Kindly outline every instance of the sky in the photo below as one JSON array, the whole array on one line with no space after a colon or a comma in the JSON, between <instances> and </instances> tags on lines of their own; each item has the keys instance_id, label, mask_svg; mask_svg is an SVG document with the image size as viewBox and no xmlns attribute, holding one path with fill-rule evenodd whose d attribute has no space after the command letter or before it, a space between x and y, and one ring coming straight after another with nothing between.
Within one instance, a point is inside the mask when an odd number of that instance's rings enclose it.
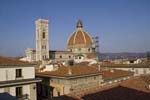
<instances>
[{"instance_id":1,"label":"sky","mask_svg":"<svg viewBox=\"0 0 150 100\"><path fill-rule=\"evenodd\" d=\"M150 51L150 0L0 0L0 56L20 56L24 55L25 49L28 48L35 48L35 21L40 18L44 18L49 20L49 42L50 50L66 50L67 40L72 33L76 30L76 23L78 19L81 19L83 23L83 27L85 31L89 33L92 37L99 36L100 52L143 52Z\"/></svg>"}]
</instances>

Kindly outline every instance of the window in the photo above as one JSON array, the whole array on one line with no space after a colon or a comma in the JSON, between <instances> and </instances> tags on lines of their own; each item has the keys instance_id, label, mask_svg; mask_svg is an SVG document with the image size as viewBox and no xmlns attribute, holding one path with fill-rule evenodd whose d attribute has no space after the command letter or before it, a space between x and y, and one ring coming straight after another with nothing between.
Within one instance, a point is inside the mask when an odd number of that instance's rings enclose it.
<instances>
[{"instance_id":1,"label":"window","mask_svg":"<svg viewBox=\"0 0 150 100\"><path fill-rule=\"evenodd\" d=\"M89 47L88 52L90 52L90 48Z\"/></svg>"},{"instance_id":2,"label":"window","mask_svg":"<svg viewBox=\"0 0 150 100\"><path fill-rule=\"evenodd\" d=\"M16 97L21 97L22 95L22 87L16 87Z\"/></svg>"},{"instance_id":3,"label":"window","mask_svg":"<svg viewBox=\"0 0 150 100\"><path fill-rule=\"evenodd\" d=\"M45 32L43 32L43 40L45 37Z\"/></svg>"},{"instance_id":4,"label":"window","mask_svg":"<svg viewBox=\"0 0 150 100\"><path fill-rule=\"evenodd\" d=\"M60 92L58 90L57 95L58 96L60 96Z\"/></svg>"},{"instance_id":5,"label":"window","mask_svg":"<svg viewBox=\"0 0 150 100\"><path fill-rule=\"evenodd\" d=\"M79 58L80 59L81 59L80 55Z\"/></svg>"},{"instance_id":6,"label":"window","mask_svg":"<svg viewBox=\"0 0 150 100\"><path fill-rule=\"evenodd\" d=\"M68 57L71 58L71 56Z\"/></svg>"},{"instance_id":7,"label":"window","mask_svg":"<svg viewBox=\"0 0 150 100\"><path fill-rule=\"evenodd\" d=\"M44 45L42 45L42 49L46 49L46 46Z\"/></svg>"},{"instance_id":8,"label":"window","mask_svg":"<svg viewBox=\"0 0 150 100\"><path fill-rule=\"evenodd\" d=\"M138 70L137 68L135 73L138 74Z\"/></svg>"},{"instance_id":9,"label":"window","mask_svg":"<svg viewBox=\"0 0 150 100\"><path fill-rule=\"evenodd\" d=\"M62 58L62 56L59 57Z\"/></svg>"},{"instance_id":10,"label":"window","mask_svg":"<svg viewBox=\"0 0 150 100\"><path fill-rule=\"evenodd\" d=\"M43 55L43 59L46 59L46 55Z\"/></svg>"},{"instance_id":11,"label":"window","mask_svg":"<svg viewBox=\"0 0 150 100\"><path fill-rule=\"evenodd\" d=\"M22 77L22 69L16 69L16 78Z\"/></svg>"}]
</instances>

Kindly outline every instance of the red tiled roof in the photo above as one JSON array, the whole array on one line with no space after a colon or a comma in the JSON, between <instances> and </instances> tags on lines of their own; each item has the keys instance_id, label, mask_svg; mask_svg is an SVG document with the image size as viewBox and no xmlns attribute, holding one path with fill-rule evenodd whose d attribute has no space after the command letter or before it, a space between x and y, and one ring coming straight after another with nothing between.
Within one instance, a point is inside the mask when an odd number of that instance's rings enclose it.
<instances>
[{"instance_id":1,"label":"red tiled roof","mask_svg":"<svg viewBox=\"0 0 150 100\"><path fill-rule=\"evenodd\" d=\"M122 86L115 86L117 87L110 88L106 90L101 91L89 94L82 96L81 98L85 100L150 100L150 94L142 91L138 91L138 90Z\"/></svg>"},{"instance_id":2,"label":"red tiled roof","mask_svg":"<svg viewBox=\"0 0 150 100\"><path fill-rule=\"evenodd\" d=\"M87 55L87 58L92 59L92 58L96 58L96 54L95 53L91 53Z\"/></svg>"},{"instance_id":3,"label":"red tiled roof","mask_svg":"<svg viewBox=\"0 0 150 100\"><path fill-rule=\"evenodd\" d=\"M103 79L109 79L121 77L128 75L133 75L135 73L128 71L120 70L116 70L112 69L114 70L104 70L100 71L102 72L102 75Z\"/></svg>"},{"instance_id":4,"label":"red tiled roof","mask_svg":"<svg viewBox=\"0 0 150 100\"><path fill-rule=\"evenodd\" d=\"M36 71L36 74L39 75L57 76L64 77L68 76L80 76L85 75L94 74L98 73L101 74L97 69L92 67L86 66L83 67L79 66L68 66L70 67L62 66L64 67L59 67L58 70L54 71L50 71L40 72ZM72 74L70 75L69 72L69 67Z\"/></svg>"},{"instance_id":5,"label":"red tiled roof","mask_svg":"<svg viewBox=\"0 0 150 100\"><path fill-rule=\"evenodd\" d=\"M31 63L18 60L18 59L9 58L0 56L0 65L27 65L31 64Z\"/></svg>"},{"instance_id":6,"label":"red tiled roof","mask_svg":"<svg viewBox=\"0 0 150 100\"><path fill-rule=\"evenodd\" d=\"M132 78L122 82L121 85L122 86L134 89L145 92L149 92L150 94L150 90L148 90L145 83L141 77L136 77L138 78Z\"/></svg>"},{"instance_id":7,"label":"red tiled roof","mask_svg":"<svg viewBox=\"0 0 150 100\"><path fill-rule=\"evenodd\" d=\"M119 68L117 67L122 68L127 68L131 67L132 68L133 67L138 68L145 67L143 68L148 67L150 68L150 63L146 63L136 64L116 64L108 62L102 62L101 65L103 67L110 67Z\"/></svg>"},{"instance_id":8,"label":"red tiled roof","mask_svg":"<svg viewBox=\"0 0 150 100\"><path fill-rule=\"evenodd\" d=\"M93 43L92 39L87 32L85 32L82 30L77 29L77 31L72 34L68 41L68 45L67 43L68 47L70 46L83 45L92 45L92 41Z\"/></svg>"},{"instance_id":9,"label":"red tiled roof","mask_svg":"<svg viewBox=\"0 0 150 100\"><path fill-rule=\"evenodd\" d=\"M150 85L150 75L143 75L145 76L141 76L142 80L148 85Z\"/></svg>"}]
</instances>

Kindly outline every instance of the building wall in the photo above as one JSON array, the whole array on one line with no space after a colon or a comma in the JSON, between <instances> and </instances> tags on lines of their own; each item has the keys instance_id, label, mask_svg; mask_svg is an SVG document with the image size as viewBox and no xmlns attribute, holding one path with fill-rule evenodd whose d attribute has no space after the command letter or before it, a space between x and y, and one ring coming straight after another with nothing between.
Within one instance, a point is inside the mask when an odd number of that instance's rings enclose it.
<instances>
[{"instance_id":1,"label":"building wall","mask_svg":"<svg viewBox=\"0 0 150 100\"><path fill-rule=\"evenodd\" d=\"M4 88L0 88L0 93L4 93Z\"/></svg>"},{"instance_id":2,"label":"building wall","mask_svg":"<svg viewBox=\"0 0 150 100\"><path fill-rule=\"evenodd\" d=\"M60 94L61 95L67 94L71 93L80 92L80 91L92 88L99 87L101 85L102 79L101 75L96 75L98 76L90 76L81 78L67 79L62 79L52 78L50 81L50 86L53 87L54 87L53 92L53 96L58 96L58 91Z\"/></svg>"},{"instance_id":3,"label":"building wall","mask_svg":"<svg viewBox=\"0 0 150 100\"><path fill-rule=\"evenodd\" d=\"M18 65L14 66L2 66L1 64L0 69L0 82L6 82L8 83L9 81L13 82L14 80L14 83L18 82L19 79L20 80L23 82L25 82L27 81L22 79L35 79L35 70L34 66L31 65L27 66L20 66L22 65L16 66ZM6 92L12 95L12 96L16 96L16 87L22 87L22 95L25 96L25 94L28 94L29 99L32 100L37 100L36 97L36 83L31 83L29 84L24 84L9 86L5 87L1 87L0 89L0 93L2 93ZM23 77L18 77L17 79L16 74L16 69L21 69L22 74L21 76ZM15 81L16 79L17 81ZM12 82L11 84L13 84Z\"/></svg>"},{"instance_id":4,"label":"building wall","mask_svg":"<svg viewBox=\"0 0 150 100\"><path fill-rule=\"evenodd\" d=\"M16 68L12 67L11 69L11 65L9 68L0 68L0 81L6 81L13 80L24 79L28 79L35 78L35 72L34 67L14 67ZM22 69L22 77L20 78L16 78L16 69Z\"/></svg>"},{"instance_id":5,"label":"building wall","mask_svg":"<svg viewBox=\"0 0 150 100\"><path fill-rule=\"evenodd\" d=\"M72 48L72 52L75 53L79 53L77 54L84 53L92 53L93 52L91 47L79 47L75 48Z\"/></svg>"},{"instance_id":6,"label":"building wall","mask_svg":"<svg viewBox=\"0 0 150 100\"><path fill-rule=\"evenodd\" d=\"M23 97L26 93L27 94L29 99L32 100L37 100L36 97L36 88L33 88L37 85L34 83L32 84L22 85L14 86L10 87L0 88L0 93L2 93L6 92L12 95L12 96L16 96L16 87L22 87L22 91Z\"/></svg>"},{"instance_id":7,"label":"building wall","mask_svg":"<svg viewBox=\"0 0 150 100\"><path fill-rule=\"evenodd\" d=\"M26 54L26 61L27 61L31 62L36 61L36 51L32 50L34 49L28 48L27 48L25 52Z\"/></svg>"},{"instance_id":8,"label":"building wall","mask_svg":"<svg viewBox=\"0 0 150 100\"><path fill-rule=\"evenodd\" d=\"M36 88L36 84L31 84L30 87L30 96L31 100L37 100L37 93L36 90L37 92Z\"/></svg>"},{"instance_id":9,"label":"building wall","mask_svg":"<svg viewBox=\"0 0 150 100\"><path fill-rule=\"evenodd\" d=\"M118 83L118 82L126 80L134 76L132 75L127 75L129 76L118 77L120 78L109 79L105 79L102 84L103 85L110 85L114 83Z\"/></svg>"},{"instance_id":10,"label":"building wall","mask_svg":"<svg viewBox=\"0 0 150 100\"><path fill-rule=\"evenodd\" d=\"M50 52L50 58L52 59L56 59L54 60L60 61L73 60L74 57L72 53L70 52L62 52L56 51L58 52Z\"/></svg>"},{"instance_id":11,"label":"building wall","mask_svg":"<svg viewBox=\"0 0 150 100\"><path fill-rule=\"evenodd\" d=\"M101 84L102 78L99 76L94 76L90 77L80 78L76 80L76 79L71 80L70 82L71 88L74 89L70 92L76 92L88 89L96 87L99 87Z\"/></svg>"},{"instance_id":12,"label":"building wall","mask_svg":"<svg viewBox=\"0 0 150 100\"><path fill-rule=\"evenodd\" d=\"M40 61L46 59L50 58L49 57L49 41L48 30L49 32L48 27L48 22L49 24L48 20L43 19L39 19L35 22L36 26L36 61Z\"/></svg>"}]
</instances>

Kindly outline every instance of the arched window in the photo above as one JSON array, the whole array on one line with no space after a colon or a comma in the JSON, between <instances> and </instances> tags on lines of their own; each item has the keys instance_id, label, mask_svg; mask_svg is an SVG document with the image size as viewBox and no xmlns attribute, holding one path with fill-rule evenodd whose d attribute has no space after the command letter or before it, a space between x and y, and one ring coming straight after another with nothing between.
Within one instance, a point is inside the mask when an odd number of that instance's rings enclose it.
<instances>
[{"instance_id":1,"label":"arched window","mask_svg":"<svg viewBox=\"0 0 150 100\"><path fill-rule=\"evenodd\" d=\"M43 40L45 37L45 32L43 32L42 37L43 35Z\"/></svg>"}]
</instances>

